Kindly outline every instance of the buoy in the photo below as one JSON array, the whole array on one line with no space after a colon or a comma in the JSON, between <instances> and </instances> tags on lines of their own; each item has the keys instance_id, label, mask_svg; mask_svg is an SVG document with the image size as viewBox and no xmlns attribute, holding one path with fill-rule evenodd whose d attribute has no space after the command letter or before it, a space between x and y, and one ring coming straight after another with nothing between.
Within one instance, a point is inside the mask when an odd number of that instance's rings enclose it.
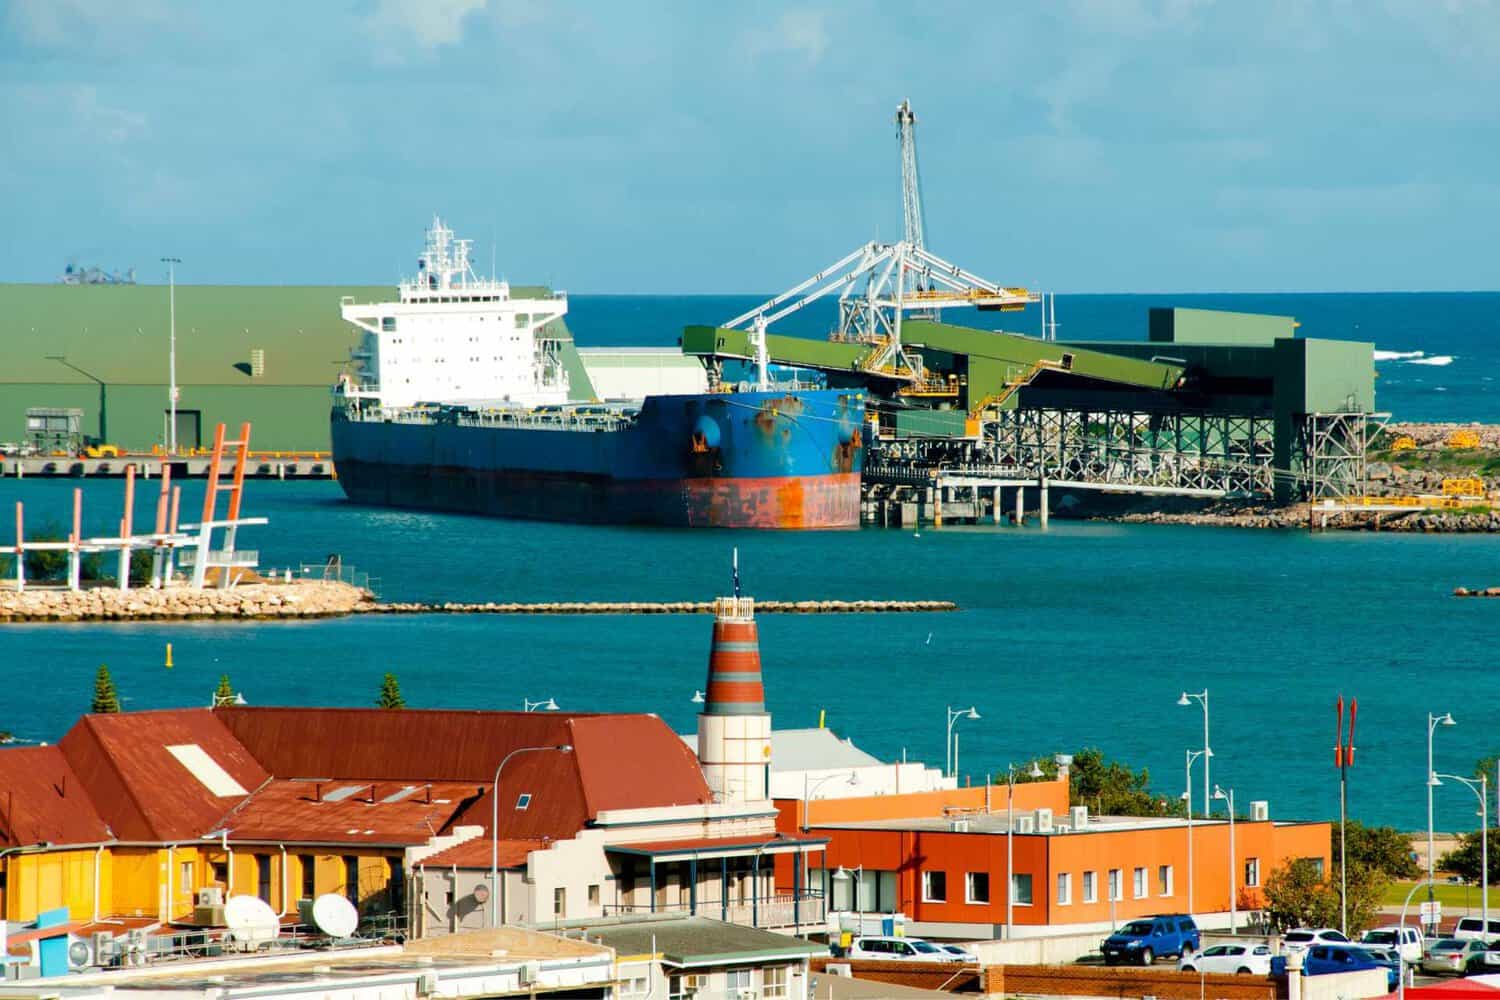
<instances>
[{"instance_id":1,"label":"buoy","mask_svg":"<svg viewBox=\"0 0 1500 1000\"><path fill-rule=\"evenodd\" d=\"M173 669L172 643L166 643L165 669Z\"/></svg>"}]
</instances>

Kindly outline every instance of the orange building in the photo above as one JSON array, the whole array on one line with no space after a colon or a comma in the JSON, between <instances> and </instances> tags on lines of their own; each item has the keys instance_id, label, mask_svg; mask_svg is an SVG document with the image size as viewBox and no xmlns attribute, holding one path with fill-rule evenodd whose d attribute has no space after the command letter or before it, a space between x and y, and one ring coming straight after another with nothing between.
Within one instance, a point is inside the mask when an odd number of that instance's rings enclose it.
<instances>
[{"instance_id":1,"label":"orange building","mask_svg":"<svg viewBox=\"0 0 1500 1000\"><path fill-rule=\"evenodd\" d=\"M903 795L818 799L804 806L802 800L778 800L781 830L805 830L827 841L825 868L810 871L808 886L825 890L832 912L905 913L910 934L987 940L1006 936L1008 843L1015 875L1011 917L1014 937L1073 931L1104 931L1133 916L1190 911L1205 927L1227 926L1232 908L1238 915L1262 906L1261 886L1272 871L1294 858L1313 858L1326 868L1330 863L1330 824L1236 820L1231 858L1229 823L1224 819L1101 817L1068 807L1068 779L1016 785L1014 813L1007 809L1005 785Z\"/></svg>"}]
</instances>

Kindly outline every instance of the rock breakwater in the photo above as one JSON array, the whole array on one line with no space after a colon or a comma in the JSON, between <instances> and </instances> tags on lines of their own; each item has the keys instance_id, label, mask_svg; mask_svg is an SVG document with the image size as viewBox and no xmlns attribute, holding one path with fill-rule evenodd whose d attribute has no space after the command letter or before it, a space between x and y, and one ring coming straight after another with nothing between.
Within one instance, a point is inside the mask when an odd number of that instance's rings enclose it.
<instances>
[{"instance_id":1,"label":"rock breakwater","mask_svg":"<svg viewBox=\"0 0 1500 1000\"><path fill-rule=\"evenodd\" d=\"M374 603L370 592L340 581L308 581L244 584L228 589L195 589L183 587L121 591L112 587L98 587L75 591L34 587L21 592L0 590L0 622L57 622L213 619L297 619L343 615L366 610Z\"/></svg>"},{"instance_id":2,"label":"rock breakwater","mask_svg":"<svg viewBox=\"0 0 1500 1000\"><path fill-rule=\"evenodd\" d=\"M715 607L714 602L607 602L481 603L450 602L438 603L403 602L376 604L358 610L374 614L445 614L579 615L636 614L711 614ZM950 601L928 600L855 600L781 601L756 601L755 609L758 614L821 614L942 612L958 610L958 605Z\"/></svg>"}]
</instances>

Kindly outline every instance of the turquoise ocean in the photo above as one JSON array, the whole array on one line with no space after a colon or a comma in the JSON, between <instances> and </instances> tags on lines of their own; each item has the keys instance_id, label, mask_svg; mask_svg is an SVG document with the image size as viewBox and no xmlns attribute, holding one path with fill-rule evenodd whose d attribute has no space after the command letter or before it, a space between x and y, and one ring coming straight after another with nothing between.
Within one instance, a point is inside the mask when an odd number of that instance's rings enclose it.
<instances>
[{"instance_id":1,"label":"turquoise ocean","mask_svg":"<svg viewBox=\"0 0 1500 1000\"><path fill-rule=\"evenodd\" d=\"M1453 586L1500 584L1500 538L1333 534L1054 522L1050 528L871 529L823 533L724 533L543 524L354 507L333 483L249 483L246 511L272 520L242 534L266 567L319 561L336 552L392 600L672 600L709 598L728 589L731 550L738 546L745 591L761 599L932 598L956 600L962 611L933 615L763 616L760 631L769 705L778 727L815 726L821 710L837 732L879 756L943 762L944 707L976 705L982 719L960 723L960 771L974 782L1032 756L1093 746L1149 772L1154 789L1175 796L1184 786L1184 750L1202 746L1201 710L1176 704L1180 691L1210 691L1214 782L1234 789L1238 803L1266 798L1276 819L1336 816L1338 780L1332 764L1336 697L1359 699L1358 755L1349 779L1351 816L1412 829L1425 827L1426 712L1452 711L1459 725L1437 732L1437 770L1467 774L1480 755L1500 750L1500 682L1492 671L1500 603L1452 599ZM107 662L130 709L205 705L221 672L254 704L371 704L384 671L396 673L411 706L520 709L523 699L555 698L565 711L653 711L683 733L694 729L693 691L704 685L709 623L700 616L378 616L296 623L0 626L0 728L28 740L56 740L87 707L94 671ZM1398 419L1500 420L1495 339L1500 294L1058 296L1062 339L1140 338L1149 305L1188 305L1297 315L1305 335L1373 340L1381 354L1378 401ZM672 344L684 323L725 321L756 298L574 297L569 320L581 344ZM0 480L0 507L24 499L30 523L67 518L72 481ZM85 518L101 534L119 517L122 483L85 482ZM1436 791L1439 829L1474 829L1473 797L1452 783ZM827 316L802 314L803 333L826 327ZM1006 316L1007 328L1024 330L1034 316ZM189 511L202 484L184 487ZM176 666L162 665L170 641Z\"/></svg>"}]
</instances>

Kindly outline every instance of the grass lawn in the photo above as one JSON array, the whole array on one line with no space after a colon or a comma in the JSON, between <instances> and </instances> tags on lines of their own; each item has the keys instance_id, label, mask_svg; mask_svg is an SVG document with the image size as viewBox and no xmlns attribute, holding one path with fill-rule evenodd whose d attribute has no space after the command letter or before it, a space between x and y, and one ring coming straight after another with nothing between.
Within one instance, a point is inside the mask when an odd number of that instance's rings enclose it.
<instances>
[{"instance_id":1,"label":"grass lawn","mask_svg":"<svg viewBox=\"0 0 1500 1000\"><path fill-rule=\"evenodd\" d=\"M1481 905L1481 891L1478 885L1445 885L1434 887L1435 898L1441 902L1445 912L1457 909L1473 908L1477 910ZM1411 891L1414 882L1395 882L1388 886L1382 900L1385 905L1399 907ZM1491 885L1489 892L1489 904L1492 911L1500 911L1500 886ZM1410 911L1415 915L1419 903L1428 899L1425 887L1418 891L1412 899Z\"/></svg>"}]
</instances>

